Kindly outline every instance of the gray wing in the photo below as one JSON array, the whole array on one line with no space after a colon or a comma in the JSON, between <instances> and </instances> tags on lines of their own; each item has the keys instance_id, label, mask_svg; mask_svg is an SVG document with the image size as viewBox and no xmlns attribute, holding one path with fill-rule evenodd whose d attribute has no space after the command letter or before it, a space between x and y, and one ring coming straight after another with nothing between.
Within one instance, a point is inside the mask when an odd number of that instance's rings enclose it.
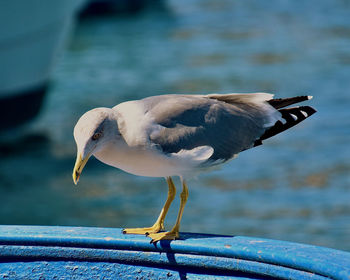
<instances>
[{"instance_id":1,"label":"gray wing","mask_svg":"<svg viewBox=\"0 0 350 280\"><path fill-rule=\"evenodd\" d=\"M263 134L266 129L266 124L270 121L271 117L275 112L279 113L265 102L258 103L240 100L237 94L237 102L232 101L232 97L229 103L220 100L214 96L172 95L165 95L143 99L148 112L155 122L160 128L150 133L150 141L161 149L164 153L176 153L183 149L188 150L201 146L210 146L214 149L214 153L209 160L228 160L238 153L253 146L255 140Z\"/></svg>"}]
</instances>

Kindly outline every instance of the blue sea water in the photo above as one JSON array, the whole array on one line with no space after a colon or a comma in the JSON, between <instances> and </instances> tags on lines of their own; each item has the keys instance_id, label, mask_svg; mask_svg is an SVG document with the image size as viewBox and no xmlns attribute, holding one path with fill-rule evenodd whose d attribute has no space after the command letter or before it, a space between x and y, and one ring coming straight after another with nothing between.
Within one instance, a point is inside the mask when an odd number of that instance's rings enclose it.
<instances>
[{"instance_id":1,"label":"blue sea water","mask_svg":"<svg viewBox=\"0 0 350 280\"><path fill-rule=\"evenodd\" d=\"M3 144L0 160L0 224L69 225L115 227L129 227L148 226L154 222L166 197L167 187L164 179L139 177L125 173L91 159L85 168L78 186L74 187L71 176L76 152L72 131L77 120L85 111L101 106L111 107L123 101L166 93L191 93L270 92L281 98L303 94L315 96L308 104L318 109L317 113L296 127L269 140L262 146L244 152L219 170L204 174L189 182L190 194L182 222L182 231L255 236L320 245L350 251L350 18L350 2L341 0L327 1L306 0L296 1L254 1L174 0L164 2L164 6L146 10L134 15L119 15L85 19L78 22L70 42L55 69L50 90L40 116L25 129L31 133L17 141ZM166 226L171 227L175 220L179 203L177 198L169 213Z\"/></svg>"}]
</instances>

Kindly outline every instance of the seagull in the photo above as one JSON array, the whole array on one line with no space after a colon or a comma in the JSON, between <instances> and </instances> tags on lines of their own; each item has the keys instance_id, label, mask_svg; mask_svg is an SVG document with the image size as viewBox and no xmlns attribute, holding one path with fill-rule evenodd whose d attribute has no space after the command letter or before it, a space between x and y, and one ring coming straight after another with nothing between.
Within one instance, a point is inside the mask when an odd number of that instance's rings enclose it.
<instances>
[{"instance_id":1,"label":"seagull","mask_svg":"<svg viewBox=\"0 0 350 280\"><path fill-rule=\"evenodd\" d=\"M163 240L173 240L179 238L180 225L185 205L188 198L188 190L186 179L222 164L234 158L242 151L261 145L264 140L290 128L304 120L316 112L314 108L307 106L299 106L289 107L290 105L311 99L313 96L301 96L279 99L273 99L274 94L264 93L245 94L180 95L176 94L153 96L138 100L124 102L112 108L95 108L82 115L74 128L74 137L77 147L77 156L72 176L75 184L77 184L82 171L88 160L92 155L102 162L106 164L138 176L164 177L168 185L168 196L156 222L151 227L139 228L127 228L122 231L126 234L145 234L151 238L151 243ZM182 185L182 191L180 195L180 206L175 224L170 231L164 231L164 221L170 206L176 195L176 188L172 179L173 176L178 176Z\"/></svg>"}]
</instances>

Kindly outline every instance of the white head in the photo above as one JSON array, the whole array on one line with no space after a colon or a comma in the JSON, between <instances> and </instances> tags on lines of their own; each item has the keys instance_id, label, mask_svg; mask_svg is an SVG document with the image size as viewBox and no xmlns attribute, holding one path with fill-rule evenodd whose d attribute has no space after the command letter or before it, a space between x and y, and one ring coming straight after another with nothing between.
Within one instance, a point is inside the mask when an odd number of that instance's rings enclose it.
<instances>
[{"instance_id":1,"label":"white head","mask_svg":"<svg viewBox=\"0 0 350 280\"><path fill-rule=\"evenodd\" d=\"M81 173L90 156L102 149L106 143L116 140L121 137L118 128L117 119L114 111L109 108L96 108L89 111L82 115L78 121L74 129L74 137L77 147L77 156L75 165L73 171L73 180L76 185L78 181Z\"/></svg>"}]
</instances>

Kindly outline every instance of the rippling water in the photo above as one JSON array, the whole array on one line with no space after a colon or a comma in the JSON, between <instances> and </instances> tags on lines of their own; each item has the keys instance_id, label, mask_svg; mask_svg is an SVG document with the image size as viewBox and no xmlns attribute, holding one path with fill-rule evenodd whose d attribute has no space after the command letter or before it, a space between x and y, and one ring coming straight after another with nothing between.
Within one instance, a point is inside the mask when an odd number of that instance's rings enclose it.
<instances>
[{"instance_id":1,"label":"rippling water","mask_svg":"<svg viewBox=\"0 0 350 280\"><path fill-rule=\"evenodd\" d=\"M38 119L25 129L24 136L13 142L2 141L0 152L0 224L28 224L120 227L147 226L153 223L166 197L167 188L164 179L136 177L91 160L84 171L78 189L72 185L71 173L75 158L75 145L71 132L79 116L89 109L100 106L112 106L123 101L164 93L182 93L273 92L281 98L305 93L315 97L310 103L319 112L296 127L268 141L264 145L243 153L220 170L200 176L189 182L190 196L182 224L183 231L256 236L316 244L350 251L350 110L350 1L305 1L216 1L212 0L194 1L166 1L165 7L145 11L136 15L86 19L78 23L73 39L56 69L44 109ZM175 221L178 204L177 200L170 211L167 222L168 228Z\"/></svg>"}]
</instances>

